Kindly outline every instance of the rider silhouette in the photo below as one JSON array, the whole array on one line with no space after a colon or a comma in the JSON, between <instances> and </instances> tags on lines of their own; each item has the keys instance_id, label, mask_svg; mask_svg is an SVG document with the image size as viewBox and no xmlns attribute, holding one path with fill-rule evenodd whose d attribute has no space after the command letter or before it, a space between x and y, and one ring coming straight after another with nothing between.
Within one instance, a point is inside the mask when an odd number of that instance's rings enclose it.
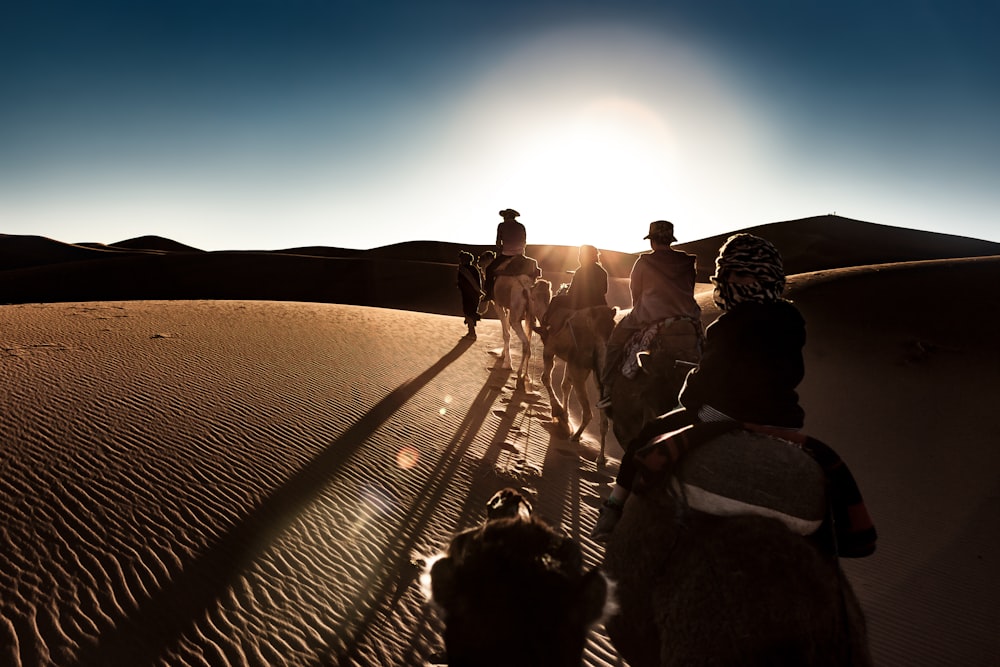
<instances>
[{"instance_id":1,"label":"rider silhouette","mask_svg":"<svg viewBox=\"0 0 1000 667\"><path fill-rule=\"evenodd\" d=\"M492 300L495 281L496 272L509 264L512 258L523 255L526 247L526 230L523 224L516 219L520 214L514 209L503 209L499 213L503 220L498 224L496 237L497 257L485 268L485 300Z\"/></svg>"},{"instance_id":2,"label":"rider silhouette","mask_svg":"<svg viewBox=\"0 0 1000 667\"><path fill-rule=\"evenodd\" d=\"M558 332L575 311L596 306L607 306L608 274L600 262L600 251L593 245L581 245L578 252L579 265L575 271L570 286L566 292L553 297L541 320L540 334L545 338L551 333Z\"/></svg>"},{"instance_id":3,"label":"rider silhouette","mask_svg":"<svg viewBox=\"0 0 1000 667\"><path fill-rule=\"evenodd\" d=\"M671 247L671 243L676 241L673 224L664 220L650 222L647 237L654 252L641 254L633 266L630 277L630 287L632 298L632 309L616 326L607 343L605 363L601 373L602 396L597 407L604 408L610 407L612 386L621 371L624 347L632 336L650 324L673 317L681 316L700 319L700 308L693 297L696 280L696 257Z\"/></svg>"},{"instance_id":4,"label":"rider silhouette","mask_svg":"<svg viewBox=\"0 0 1000 667\"><path fill-rule=\"evenodd\" d=\"M621 509L631 492L638 470L635 454L655 436L668 433L696 423L725 422L747 423L797 430L804 425L804 412L799 404L796 388L804 376L803 348L805 343L805 323L797 308L789 301L782 299L785 281L781 256L768 240L748 234L738 234L730 237L720 249L712 282L715 286L714 301L723 312L706 330L702 358L698 368L689 373L679 395L681 407L647 424L626 448L615 486L603 507L592 534L593 539L606 540L621 515Z\"/></svg>"}]
</instances>

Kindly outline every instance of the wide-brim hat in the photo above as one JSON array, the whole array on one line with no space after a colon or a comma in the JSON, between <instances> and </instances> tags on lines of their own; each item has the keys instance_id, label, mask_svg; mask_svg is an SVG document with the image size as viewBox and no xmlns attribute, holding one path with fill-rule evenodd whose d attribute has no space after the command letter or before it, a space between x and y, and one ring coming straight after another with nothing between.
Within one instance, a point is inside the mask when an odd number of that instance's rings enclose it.
<instances>
[{"instance_id":1,"label":"wide-brim hat","mask_svg":"<svg viewBox=\"0 0 1000 667\"><path fill-rule=\"evenodd\" d=\"M504 218L511 217L517 217L521 214L513 209L504 209L499 211L499 215Z\"/></svg>"},{"instance_id":2,"label":"wide-brim hat","mask_svg":"<svg viewBox=\"0 0 1000 667\"><path fill-rule=\"evenodd\" d=\"M673 242L678 241L674 235L674 228L673 223L663 220L659 220L649 223L649 232L643 239L650 239L662 242Z\"/></svg>"}]
</instances>

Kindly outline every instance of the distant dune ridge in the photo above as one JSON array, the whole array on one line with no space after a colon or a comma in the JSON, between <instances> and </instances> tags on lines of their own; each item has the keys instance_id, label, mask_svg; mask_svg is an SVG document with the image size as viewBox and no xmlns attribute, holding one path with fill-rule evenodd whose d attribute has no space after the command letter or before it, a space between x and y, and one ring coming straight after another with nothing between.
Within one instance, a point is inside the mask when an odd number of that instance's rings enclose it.
<instances>
[{"instance_id":1,"label":"distant dune ridge","mask_svg":"<svg viewBox=\"0 0 1000 667\"><path fill-rule=\"evenodd\" d=\"M441 651L440 621L429 611L416 583L421 559L442 548L453 533L483 520L487 498L506 485L523 489L539 515L581 542L588 568L600 563L604 549L588 537L623 450L612 441L610 466L598 469L595 425L574 445L548 430L548 398L518 392L510 372L495 367L502 334L496 321L481 322L478 341L465 340L455 283L456 244L418 241L364 251L331 248L206 252L156 236L105 245L0 235L0 323L0 664L14 667L116 665L427 665ZM834 446L852 469L880 533L876 555L844 564L867 615L876 665L1000 665L1000 522L1000 455L994 422L1000 373L1000 245L825 216L753 228L780 248L790 272L788 294L807 318L806 377L800 389L808 433ZM531 246L545 276L557 282L576 265L575 247ZM627 276L635 255L605 252L618 305L628 306ZM587 667L621 665L603 629L593 630L584 656ZM704 280L724 235L680 246L697 255ZM707 323L718 315L704 286L698 296ZM540 344L535 336L534 379L541 372Z\"/></svg>"},{"instance_id":2,"label":"distant dune ridge","mask_svg":"<svg viewBox=\"0 0 1000 667\"><path fill-rule=\"evenodd\" d=\"M459 249L479 253L493 246L472 246L436 241L414 241L366 250L319 247L278 250L234 250L207 252L158 236L146 236L109 245L65 243L41 237L0 235L0 303L152 299L263 299L368 305L460 316L461 312L454 277ZM1000 255L1000 243L890 227L833 216L821 216L738 230L765 235L782 251L788 274L859 265L972 256ZM527 253L538 260L543 273L555 286L571 280L570 272L578 265L575 246L538 246L529 244ZM728 234L676 246L697 256L699 280L704 283L714 271L714 258ZM603 262L612 279L626 279L637 254L602 250ZM613 306L629 307L630 296L620 283L612 291ZM636 228L636 247L642 249L644 230L641 225Z\"/></svg>"}]
</instances>

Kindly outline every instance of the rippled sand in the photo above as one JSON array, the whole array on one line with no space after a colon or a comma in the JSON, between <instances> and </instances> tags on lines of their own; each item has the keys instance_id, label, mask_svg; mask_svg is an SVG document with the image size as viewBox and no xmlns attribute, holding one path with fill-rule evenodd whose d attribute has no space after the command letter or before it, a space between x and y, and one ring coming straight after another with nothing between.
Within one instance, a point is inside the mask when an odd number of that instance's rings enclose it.
<instances>
[{"instance_id":1,"label":"rippled sand","mask_svg":"<svg viewBox=\"0 0 1000 667\"><path fill-rule=\"evenodd\" d=\"M305 303L217 301L131 302L0 305L0 665L423 665L440 650L439 625L417 589L415 559L439 550L453 532L481 521L485 501L496 489L515 483L533 494L538 513L582 541L589 566L600 563L602 548L586 539L616 466L598 471L593 432L577 447L550 435L546 398L517 393L508 371L494 369L500 337L496 321L483 322L478 342L462 341L461 318L373 308ZM880 533L879 552L846 567L869 616L874 654L880 664L997 664L998 460L993 414L999 365L995 299L983 276L998 276L996 259L906 275L862 272L811 275L794 281L793 294L810 323L806 381L801 388L810 432L836 446L858 478ZM620 664L601 629L594 632L585 657L588 665ZM538 378L540 353L531 368Z\"/></svg>"}]
</instances>

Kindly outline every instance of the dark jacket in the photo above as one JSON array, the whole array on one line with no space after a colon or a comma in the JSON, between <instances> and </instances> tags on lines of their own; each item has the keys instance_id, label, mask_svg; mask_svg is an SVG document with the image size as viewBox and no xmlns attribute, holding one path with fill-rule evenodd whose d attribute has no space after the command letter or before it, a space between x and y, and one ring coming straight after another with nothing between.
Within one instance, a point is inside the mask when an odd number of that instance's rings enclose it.
<instances>
[{"instance_id":1,"label":"dark jacket","mask_svg":"<svg viewBox=\"0 0 1000 667\"><path fill-rule=\"evenodd\" d=\"M781 300L770 303L745 302L737 304L707 327L702 359L698 368L689 374L680 394L680 403L695 414L702 405L708 405L737 421L790 428L802 428L805 414L799 404L796 388L805 375L802 353L806 338L804 318L790 301Z\"/></svg>"},{"instance_id":2,"label":"dark jacket","mask_svg":"<svg viewBox=\"0 0 1000 667\"><path fill-rule=\"evenodd\" d=\"M576 271L568 291L570 307L574 309L580 309L607 305L606 296L608 288L608 275L605 269L599 264L595 262L580 266Z\"/></svg>"},{"instance_id":3,"label":"dark jacket","mask_svg":"<svg viewBox=\"0 0 1000 667\"><path fill-rule=\"evenodd\" d=\"M523 224L515 220L506 220L498 224L496 244L499 250L498 255L514 256L524 254L526 245L526 229Z\"/></svg>"}]
</instances>

